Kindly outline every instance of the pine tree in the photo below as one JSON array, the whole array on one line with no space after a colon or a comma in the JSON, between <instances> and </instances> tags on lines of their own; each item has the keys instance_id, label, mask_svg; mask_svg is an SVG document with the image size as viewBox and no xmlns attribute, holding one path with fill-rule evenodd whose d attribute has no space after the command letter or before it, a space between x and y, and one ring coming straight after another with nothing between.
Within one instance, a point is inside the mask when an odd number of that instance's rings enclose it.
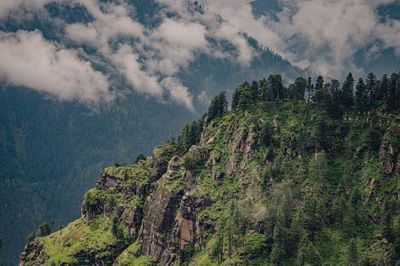
<instances>
[{"instance_id":1,"label":"pine tree","mask_svg":"<svg viewBox=\"0 0 400 266\"><path fill-rule=\"evenodd\" d=\"M264 79L259 82L260 84L260 99L263 101L267 101L268 99L268 93L269 85L267 80L265 79Z\"/></svg>"},{"instance_id":2,"label":"pine tree","mask_svg":"<svg viewBox=\"0 0 400 266\"><path fill-rule=\"evenodd\" d=\"M112 220L112 226L111 231L113 235L116 239L121 240L124 238L124 234L122 228L120 226L120 221L118 217L116 216L114 216Z\"/></svg>"},{"instance_id":3,"label":"pine tree","mask_svg":"<svg viewBox=\"0 0 400 266\"><path fill-rule=\"evenodd\" d=\"M395 222L393 223L394 225L392 231L393 236L392 243L390 251L390 261L389 265L399 265L397 264L400 260L400 220L399 216L397 216Z\"/></svg>"},{"instance_id":4,"label":"pine tree","mask_svg":"<svg viewBox=\"0 0 400 266\"><path fill-rule=\"evenodd\" d=\"M360 221L360 214L362 211L361 199L361 195L359 190L356 186L353 190L347 205L348 215L347 214L347 219L351 219L346 222L349 224L353 224L357 226L359 225Z\"/></svg>"},{"instance_id":5,"label":"pine tree","mask_svg":"<svg viewBox=\"0 0 400 266\"><path fill-rule=\"evenodd\" d=\"M349 73L344 83L343 82L342 93L342 103L345 107L349 107L353 105L354 104L353 95L354 83L354 79L351 73Z\"/></svg>"},{"instance_id":6,"label":"pine tree","mask_svg":"<svg viewBox=\"0 0 400 266\"><path fill-rule=\"evenodd\" d=\"M185 150L187 150L189 149L191 145L189 139L190 139L191 129L189 124L187 122L182 128L181 132L178 138L178 141L184 144Z\"/></svg>"},{"instance_id":7,"label":"pine tree","mask_svg":"<svg viewBox=\"0 0 400 266\"><path fill-rule=\"evenodd\" d=\"M124 173L123 180L126 181L129 179L128 169L125 169Z\"/></svg>"},{"instance_id":8,"label":"pine tree","mask_svg":"<svg viewBox=\"0 0 400 266\"><path fill-rule=\"evenodd\" d=\"M286 238L284 234L282 226L278 223L277 223L274 228L273 237L273 242L272 249L270 255L271 260L276 264L282 264L282 260L286 257L285 247L286 243Z\"/></svg>"},{"instance_id":9,"label":"pine tree","mask_svg":"<svg viewBox=\"0 0 400 266\"><path fill-rule=\"evenodd\" d=\"M395 74L397 86L396 87L395 100L396 98L396 110L400 108L400 72L399 74Z\"/></svg>"},{"instance_id":10,"label":"pine tree","mask_svg":"<svg viewBox=\"0 0 400 266\"><path fill-rule=\"evenodd\" d=\"M141 153L142 154L139 154L136 158L135 163L137 163L141 160L146 160L146 156L145 155Z\"/></svg>"},{"instance_id":11,"label":"pine tree","mask_svg":"<svg viewBox=\"0 0 400 266\"><path fill-rule=\"evenodd\" d=\"M326 210L324 202L322 198L318 196L314 195L307 195L304 200L304 204L301 210L300 222L304 225L303 226L310 234L311 239L314 239L315 234L319 234L322 228L325 223L326 215Z\"/></svg>"},{"instance_id":12,"label":"pine tree","mask_svg":"<svg viewBox=\"0 0 400 266\"><path fill-rule=\"evenodd\" d=\"M250 86L248 82L244 82L236 89L233 95L232 105L232 109L236 109L237 108L242 109L246 109L253 102L252 97Z\"/></svg>"},{"instance_id":13,"label":"pine tree","mask_svg":"<svg viewBox=\"0 0 400 266\"><path fill-rule=\"evenodd\" d=\"M311 102L314 96L314 86L312 82L312 78L310 77L308 78L307 87L307 94L306 101Z\"/></svg>"},{"instance_id":14,"label":"pine tree","mask_svg":"<svg viewBox=\"0 0 400 266\"><path fill-rule=\"evenodd\" d=\"M216 96L215 96L210 105L208 111L208 121L210 121L217 117L221 116L225 113L227 112L228 103L227 102L226 98L226 94L225 92L221 92L221 93Z\"/></svg>"},{"instance_id":15,"label":"pine tree","mask_svg":"<svg viewBox=\"0 0 400 266\"><path fill-rule=\"evenodd\" d=\"M386 104L387 108L389 111L393 111L397 109L398 107L397 100L398 102L398 75L394 73L391 76L389 83L388 94L387 92Z\"/></svg>"},{"instance_id":16,"label":"pine tree","mask_svg":"<svg viewBox=\"0 0 400 266\"><path fill-rule=\"evenodd\" d=\"M342 109L340 108L341 102L341 93L340 84L338 80L333 79L330 83L326 90L329 97L328 98L326 109L327 113L330 117L336 118L340 117L342 113Z\"/></svg>"},{"instance_id":17,"label":"pine tree","mask_svg":"<svg viewBox=\"0 0 400 266\"><path fill-rule=\"evenodd\" d=\"M319 105L317 106L323 106L325 103L326 98L326 94L324 84L324 80L322 76L318 76L317 80L316 81L314 98L315 102Z\"/></svg>"},{"instance_id":18,"label":"pine tree","mask_svg":"<svg viewBox=\"0 0 400 266\"><path fill-rule=\"evenodd\" d=\"M229 214L229 218L226 224L226 233L228 240L228 256L231 257L232 255L232 251L234 243L234 238L235 232L236 227L240 227L238 219L237 221L238 222L234 221L238 218L235 217L235 213L237 208L235 201L232 201L230 205ZM235 222L236 223L238 224L236 226Z\"/></svg>"},{"instance_id":19,"label":"pine tree","mask_svg":"<svg viewBox=\"0 0 400 266\"><path fill-rule=\"evenodd\" d=\"M281 75L277 74L275 75L270 75L268 78L269 89L268 96L268 100L283 99L287 97L286 92L283 86L282 81Z\"/></svg>"},{"instance_id":20,"label":"pine tree","mask_svg":"<svg viewBox=\"0 0 400 266\"><path fill-rule=\"evenodd\" d=\"M39 228L38 233L40 237L46 236L52 233L50 232L52 231L49 223L47 222L43 223L39 226Z\"/></svg>"},{"instance_id":21,"label":"pine tree","mask_svg":"<svg viewBox=\"0 0 400 266\"><path fill-rule=\"evenodd\" d=\"M371 106L374 104L376 91L377 85L377 81L375 76L374 73L370 72L367 76L365 84L366 88L366 92L368 99L368 105Z\"/></svg>"},{"instance_id":22,"label":"pine tree","mask_svg":"<svg viewBox=\"0 0 400 266\"><path fill-rule=\"evenodd\" d=\"M289 86L288 95L289 98L297 100L304 100L307 86L308 86L307 82L304 78L300 77L298 78L297 78L295 82Z\"/></svg>"},{"instance_id":23,"label":"pine tree","mask_svg":"<svg viewBox=\"0 0 400 266\"><path fill-rule=\"evenodd\" d=\"M254 101L254 103L258 101L259 89L259 85L257 81L253 81L251 84L250 88L250 92L252 100L253 103Z\"/></svg>"},{"instance_id":24,"label":"pine tree","mask_svg":"<svg viewBox=\"0 0 400 266\"><path fill-rule=\"evenodd\" d=\"M212 246L211 247L211 254L210 254L212 258L217 259L218 263L220 263L223 261L224 243L223 244L224 237L225 221L222 221L221 224L220 224L216 234L216 240Z\"/></svg>"},{"instance_id":25,"label":"pine tree","mask_svg":"<svg viewBox=\"0 0 400 266\"><path fill-rule=\"evenodd\" d=\"M327 181L328 175L327 169L328 165L328 162L327 157L325 152L314 153L314 157L310 162L309 167L310 171L309 176L312 181L317 184L321 184Z\"/></svg>"},{"instance_id":26,"label":"pine tree","mask_svg":"<svg viewBox=\"0 0 400 266\"><path fill-rule=\"evenodd\" d=\"M332 101L336 103L337 104L339 104L341 99L340 100L341 96L340 83L338 80L334 79L332 79L330 84L328 93L329 93L332 99Z\"/></svg>"},{"instance_id":27,"label":"pine tree","mask_svg":"<svg viewBox=\"0 0 400 266\"><path fill-rule=\"evenodd\" d=\"M322 262L320 254L314 246L312 241L309 241L306 235L305 235L300 242L299 247L297 254L296 261L296 265L302 266L303 265L308 265L317 266L321 265Z\"/></svg>"},{"instance_id":28,"label":"pine tree","mask_svg":"<svg viewBox=\"0 0 400 266\"><path fill-rule=\"evenodd\" d=\"M364 111L366 108L368 104L368 94L366 90L366 87L362 78L360 78L356 86L355 101L356 106L357 106L360 111Z\"/></svg>"},{"instance_id":29,"label":"pine tree","mask_svg":"<svg viewBox=\"0 0 400 266\"><path fill-rule=\"evenodd\" d=\"M345 251L345 256L344 261L345 265L351 266L355 266L359 265L359 257L358 250L355 239L353 238L352 238L349 243Z\"/></svg>"},{"instance_id":30,"label":"pine tree","mask_svg":"<svg viewBox=\"0 0 400 266\"><path fill-rule=\"evenodd\" d=\"M271 252L273 246L273 242L274 230L276 222L276 217L270 212L269 211L265 218L264 223L264 234L266 246L266 250L270 252Z\"/></svg>"},{"instance_id":31,"label":"pine tree","mask_svg":"<svg viewBox=\"0 0 400 266\"><path fill-rule=\"evenodd\" d=\"M240 246L241 242L241 220L242 222L241 214L237 205L237 202L234 202L232 206L232 211L233 215L232 219L233 227L233 237L234 235L233 241L233 245L236 247Z\"/></svg>"},{"instance_id":32,"label":"pine tree","mask_svg":"<svg viewBox=\"0 0 400 266\"><path fill-rule=\"evenodd\" d=\"M270 146L272 143L273 129L270 123L266 122L263 126L261 133L260 140L261 140L261 144L265 146Z\"/></svg>"},{"instance_id":33,"label":"pine tree","mask_svg":"<svg viewBox=\"0 0 400 266\"><path fill-rule=\"evenodd\" d=\"M386 74L384 74L380 82L379 81L379 86L377 91L376 100L384 100L386 101L389 95L388 92L389 82L388 78Z\"/></svg>"},{"instance_id":34,"label":"pine tree","mask_svg":"<svg viewBox=\"0 0 400 266\"><path fill-rule=\"evenodd\" d=\"M341 183L337 188L334 199L332 203L333 215L333 217L337 223L338 223L340 228L342 227L346 204L346 200L344 192L343 186Z\"/></svg>"},{"instance_id":35,"label":"pine tree","mask_svg":"<svg viewBox=\"0 0 400 266\"><path fill-rule=\"evenodd\" d=\"M325 115L323 111L321 115L317 120L317 125L315 137L316 137L316 150L317 152L325 150L328 148L327 127L325 120Z\"/></svg>"}]
</instances>

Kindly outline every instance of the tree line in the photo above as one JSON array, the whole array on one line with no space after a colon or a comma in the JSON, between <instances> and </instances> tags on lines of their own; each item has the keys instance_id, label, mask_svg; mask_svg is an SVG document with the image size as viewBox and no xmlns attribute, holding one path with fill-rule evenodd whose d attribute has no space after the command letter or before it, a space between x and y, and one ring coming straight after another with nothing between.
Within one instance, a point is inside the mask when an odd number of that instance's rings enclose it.
<instances>
[{"instance_id":1,"label":"tree line","mask_svg":"<svg viewBox=\"0 0 400 266\"><path fill-rule=\"evenodd\" d=\"M399 109L400 105L400 74L394 73L389 77L385 73L379 81L374 73L369 73L365 80L360 77L356 83L351 72L349 73L342 85L335 79L326 82L322 76L318 76L314 83L311 77L307 79L300 77L287 87L283 85L282 78L280 74L271 75L267 78L259 81L243 82L235 91L232 98L232 109L243 109L254 103L262 101L272 101L282 99L290 99L311 102L315 103L318 107L322 107L331 115L336 115L350 108L356 108L360 111L367 111L378 107L383 106L384 110L391 112Z\"/></svg>"},{"instance_id":2,"label":"tree line","mask_svg":"<svg viewBox=\"0 0 400 266\"><path fill-rule=\"evenodd\" d=\"M369 73L365 79L361 78L356 82L352 74L350 72L341 86L339 80L333 79L326 81L322 76L318 76L314 82L311 78L298 77L293 83L286 87L284 86L281 74L273 74L268 77L258 81L244 82L235 90L232 97L231 110L244 110L255 103L288 99L313 103L318 108L323 111L323 115L327 115L333 118L340 117L346 110L357 110L361 112L373 110L381 106L384 111L391 112L400 109L400 74L395 73L391 74L390 79L385 73L379 81L374 73ZM184 125L177 139L173 136L169 141L169 143L181 145L186 152L191 146L199 143L203 127L204 122L209 122L224 115L228 110L228 104L226 92L221 92L213 98L207 112L198 120ZM324 117L321 117L319 124L319 130L321 137L318 145L322 151L325 147L324 133L325 131ZM263 141L268 147L270 140L270 128L263 129Z\"/></svg>"}]
</instances>

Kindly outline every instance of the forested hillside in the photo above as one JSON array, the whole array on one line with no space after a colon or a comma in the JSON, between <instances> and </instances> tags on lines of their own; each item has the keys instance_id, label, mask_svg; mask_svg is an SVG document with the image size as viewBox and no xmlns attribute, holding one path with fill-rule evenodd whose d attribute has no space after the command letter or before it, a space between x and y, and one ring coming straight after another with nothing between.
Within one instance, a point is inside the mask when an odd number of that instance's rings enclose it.
<instances>
[{"instance_id":1,"label":"forested hillside","mask_svg":"<svg viewBox=\"0 0 400 266\"><path fill-rule=\"evenodd\" d=\"M18 253L22 250L26 235L44 221L53 222L55 229L60 223L64 224L78 217L80 197L95 183L99 170L117 161L133 162L139 153L149 154L154 146L162 143L171 136L177 135L182 124L199 116L198 112L204 112L206 106L200 101L196 102L196 112L188 111L185 107L161 102L133 92L119 97L114 101L94 106L87 106L77 102L61 102L45 95L22 88L3 84L1 88L0 122L0 157L1 201L4 205L0 210L0 236L5 237L4 246L0 253L0 261L8 265L15 263ZM214 60L204 57L190 67L193 71L182 72L182 77L198 94L203 88L207 88L207 94L231 88L249 76L259 79L265 73L287 71L292 78L300 72L273 52L257 47L262 52L260 57L254 60L250 68L242 68L224 60ZM235 73L234 77L228 79L229 73ZM255 48L257 44L253 41Z\"/></svg>"},{"instance_id":2,"label":"forested hillside","mask_svg":"<svg viewBox=\"0 0 400 266\"><path fill-rule=\"evenodd\" d=\"M153 155L133 164L118 165L106 168L101 174L94 189L87 192L82 202L81 218L53 234L40 228L30 238L20 258L22 265L64 263L71 265L101 264L128 265L172 264L199 265L265 264L288 265L394 265L400 261L399 190L398 176L399 172L400 88L399 75L383 76L379 81L371 72L366 79L355 82L350 73L342 84L335 80L327 82L319 76L314 84L310 79L299 78L287 88L283 84L280 75L272 75L262 81L245 82L235 91L230 112L224 92L216 96L209 107L207 116L183 127L179 137L155 148Z\"/></svg>"},{"instance_id":3,"label":"forested hillside","mask_svg":"<svg viewBox=\"0 0 400 266\"><path fill-rule=\"evenodd\" d=\"M44 222L54 223L53 230L60 224L65 224L79 217L79 202L85 191L94 185L99 171L105 167L118 161L133 162L139 153L149 154L154 146L165 142L167 138L178 134L181 125L200 116L206 109L210 101L210 96L224 90L231 94L229 90L247 78L258 79L270 73L286 73L291 80L303 72L267 48L260 46L253 38L245 36L248 43L257 54L246 67L229 58L218 58L205 54L200 54L177 74L184 86L188 87L193 98L193 111L172 101L166 96L159 99L137 92L120 72L111 70L109 62L102 57L91 62L94 68L110 76L117 96L115 100L92 105L88 105L77 100L69 102L59 100L51 94L40 93L2 81L0 85L0 187L2 208L0 208L0 236L4 238L4 244L0 254L0 262L6 265L14 265L18 259L18 255L23 248L27 235ZM49 1L40 14L31 14L22 18L11 13L6 19L0 19L0 28L1 32L40 31L46 39L55 42L69 49L81 49L85 58L92 59L99 55L97 51L88 45L80 46L70 41L65 40L66 25L77 23L90 24L95 19L84 5L75 3ZM136 1L127 1L139 11L133 15L134 20L150 28L158 27L162 21L158 15L161 7L157 1ZM212 40L220 49L233 54L237 53L237 49L228 42L222 43ZM120 43L124 39L113 38L114 43Z\"/></svg>"}]
</instances>

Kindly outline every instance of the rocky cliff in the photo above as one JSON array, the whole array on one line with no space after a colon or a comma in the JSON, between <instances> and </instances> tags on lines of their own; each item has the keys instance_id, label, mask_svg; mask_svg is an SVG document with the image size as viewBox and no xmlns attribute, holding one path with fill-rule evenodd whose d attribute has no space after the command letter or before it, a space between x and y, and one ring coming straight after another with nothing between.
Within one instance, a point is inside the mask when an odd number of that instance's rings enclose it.
<instances>
[{"instance_id":1,"label":"rocky cliff","mask_svg":"<svg viewBox=\"0 0 400 266\"><path fill-rule=\"evenodd\" d=\"M398 179L399 170L400 116L377 112L371 113L350 112L337 119L325 117L321 126L323 114L310 103L287 100L268 103L259 103L244 110L235 110L204 124L200 141L186 150L180 142L170 141L156 148L152 156L133 165L109 167L101 173L95 188L86 193L82 201L81 218L58 231L44 237L39 237L28 243L20 257L20 265L60 264L65 265L183 265L205 265L220 264L231 265L270 264L312 265L345 263L352 257L357 258L357 263L388 264L395 260L400 223L398 194L400 186Z\"/></svg>"}]
</instances>

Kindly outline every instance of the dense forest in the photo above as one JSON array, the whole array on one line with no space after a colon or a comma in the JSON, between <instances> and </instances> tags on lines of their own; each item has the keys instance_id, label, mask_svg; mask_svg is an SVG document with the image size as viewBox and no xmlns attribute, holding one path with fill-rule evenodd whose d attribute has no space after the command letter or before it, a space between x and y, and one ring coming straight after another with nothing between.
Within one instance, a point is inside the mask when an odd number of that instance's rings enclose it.
<instances>
[{"instance_id":1,"label":"dense forest","mask_svg":"<svg viewBox=\"0 0 400 266\"><path fill-rule=\"evenodd\" d=\"M82 218L51 234L48 225L44 224L31 236L20 258L24 264L45 263L136 265L167 264L190 265L396 265L400 260L400 210L398 206L400 187L398 181L400 157L399 74L385 75L379 80L372 73L356 83L350 73L341 86L337 80L326 82L320 76L316 80L299 78L288 87L283 86L281 75L272 75L260 81L242 83L236 90L232 98L232 108L229 112L225 93L218 94L212 101L207 113L199 120L185 125L178 136L155 148L152 157L140 156L135 164L116 164L101 173L95 188L86 193L82 203Z\"/></svg>"},{"instance_id":2,"label":"dense forest","mask_svg":"<svg viewBox=\"0 0 400 266\"><path fill-rule=\"evenodd\" d=\"M394 73L389 76L385 73L379 81L373 73L369 73L365 80L361 78L356 82L350 72L341 86L339 81L335 79L325 82L323 76L318 76L314 83L311 77L307 78L299 77L291 84L287 87L284 86L281 75L277 74L271 75L266 79L249 83L248 81L243 82L233 93L231 106L232 110L245 110L249 107L259 102L267 102L286 99L313 103L313 106L321 112L319 134L327 134L325 121L328 117L334 119L339 119L347 112L362 112L381 111L389 113L398 111L400 108L400 74ZM220 92L212 101L207 113L200 119L184 126L178 139L183 143L187 150L193 145L196 145L200 139L202 131L202 126L205 118L210 121L217 117L224 115L228 110L228 104L225 92ZM325 141L322 141L321 148L326 149ZM324 138L327 136L320 136Z\"/></svg>"}]
</instances>

